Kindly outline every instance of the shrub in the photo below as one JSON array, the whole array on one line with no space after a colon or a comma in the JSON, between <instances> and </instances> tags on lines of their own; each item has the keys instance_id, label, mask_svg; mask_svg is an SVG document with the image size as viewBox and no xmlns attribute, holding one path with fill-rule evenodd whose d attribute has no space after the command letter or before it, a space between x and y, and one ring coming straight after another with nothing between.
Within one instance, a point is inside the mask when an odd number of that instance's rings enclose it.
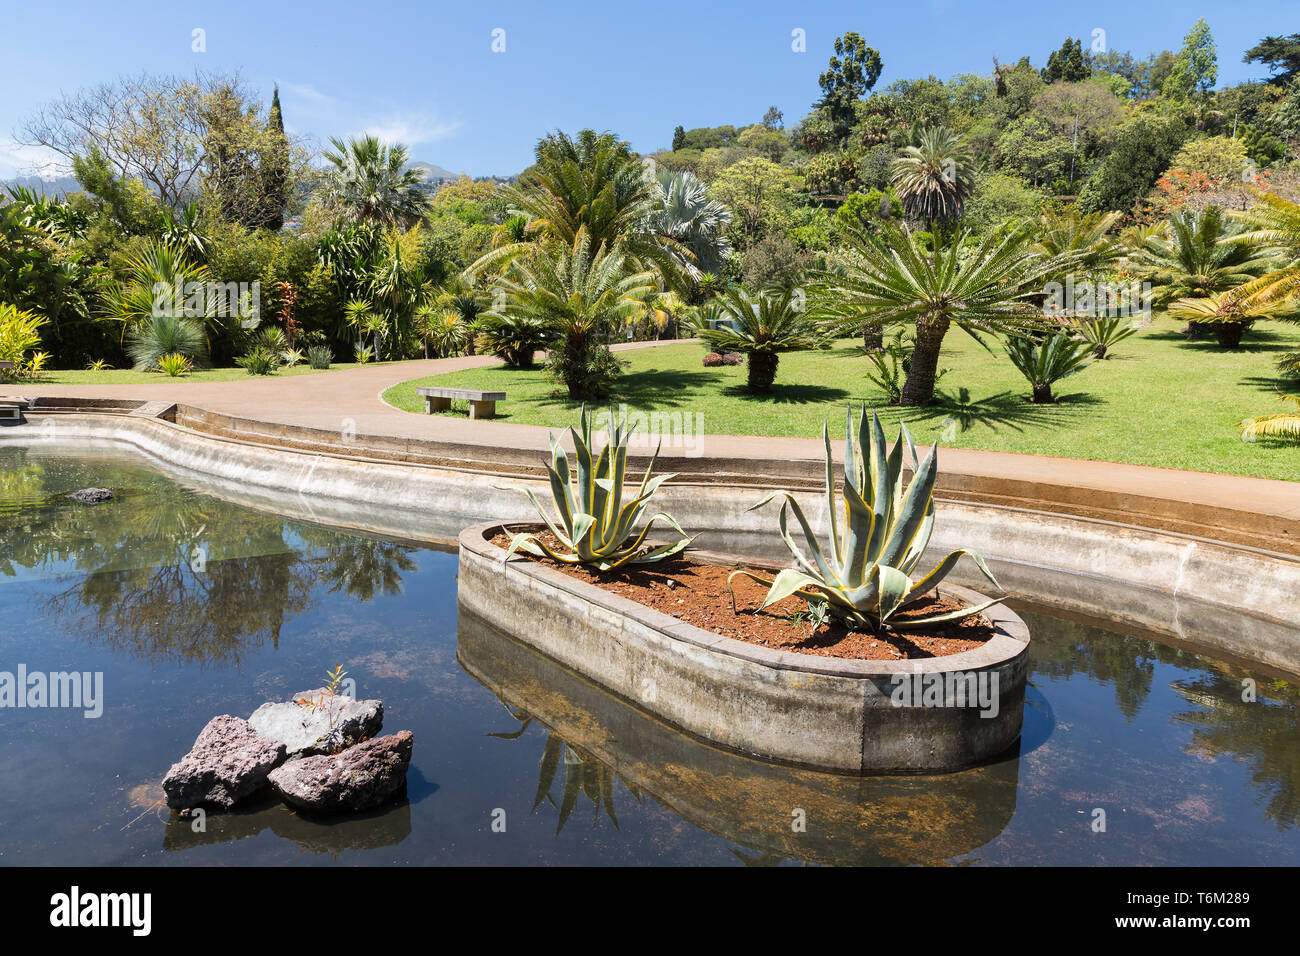
<instances>
[{"instance_id":1,"label":"shrub","mask_svg":"<svg viewBox=\"0 0 1300 956\"><path fill-rule=\"evenodd\" d=\"M0 360L14 362L14 375L21 375L25 372L38 370L45 360L27 354L37 348L41 342L39 329L49 321L42 316L18 308L12 304L0 302Z\"/></svg>"},{"instance_id":2,"label":"shrub","mask_svg":"<svg viewBox=\"0 0 1300 956\"><path fill-rule=\"evenodd\" d=\"M331 350L327 347L322 345L316 345L308 348L307 353L307 359L311 368L322 370L330 368L333 357Z\"/></svg>"},{"instance_id":3,"label":"shrub","mask_svg":"<svg viewBox=\"0 0 1300 956\"><path fill-rule=\"evenodd\" d=\"M156 363L158 370L171 377L177 377L189 373L192 369L192 362L188 357L177 353L170 353L159 358Z\"/></svg>"},{"instance_id":4,"label":"shrub","mask_svg":"<svg viewBox=\"0 0 1300 956\"><path fill-rule=\"evenodd\" d=\"M242 367L251 375L260 375L264 376L274 374L280 364L279 356L262 346L256 346L245 355L235 359L236 363Z\"/></svg>"},{"instance_id":5,"label":"shrub","mask_svg":"<svg viewBox=\"0 0 1300 956\"><path fill-rule=\"evenodd\" d=\"M155 368L160 358L169 354L177 354L188 357L196 367L206 364L208 352L205 334L202 326L195 320L172 314L162 314L148 317L128 332L126 350L137 371L147 371Z\"/></svg>"}]
</instances>

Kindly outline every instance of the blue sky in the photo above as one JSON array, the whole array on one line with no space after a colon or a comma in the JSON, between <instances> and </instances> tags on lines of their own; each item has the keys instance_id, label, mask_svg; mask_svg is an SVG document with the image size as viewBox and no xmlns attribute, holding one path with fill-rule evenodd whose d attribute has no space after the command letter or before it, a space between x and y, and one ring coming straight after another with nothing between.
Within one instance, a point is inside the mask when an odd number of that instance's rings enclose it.
<instances>
[{"instance_id":1,"label":"blue sky","mask_svg":"<svg viewBox=\"0 0 1300 956\"><path fill-rule=\"evenodd\" d=\"M0 177L28 171L43 158L13 140L32 108L60 93L143 70L158 73L236 70L268 99L278 81L287 126L320 142L368 130L411 145L414 157L472 175L516 173L528 163L536 139L549 129L612 128L643 152L668 145L674 127L755 123L769 105L778 105L790 125L809 110L836 35L855 29L883 55L882 85L898 78L990 71L994 54L1005 63L1026 54L1039 66L1067 35L1089 40L1100 27L1110 47L1139 54L1178 46L1197 15L1208 19L1218 44L1220 85L1266 76L1263 67L1241 63L1242 52L1265 35L1300 30L1300 4L1294 0L1234 0L1230 2L1100 2L1065 6L1047 0L864 2L545 2L449 4L409 0L262 2L69 2L53 6L8 0L0 6ZM192 51L192 30L205 30L206 52ZM792 51L792 30L805 31L806 53ZM505 52L492 52L493 30L504 30Z\"/></svg>"}]
</instances>

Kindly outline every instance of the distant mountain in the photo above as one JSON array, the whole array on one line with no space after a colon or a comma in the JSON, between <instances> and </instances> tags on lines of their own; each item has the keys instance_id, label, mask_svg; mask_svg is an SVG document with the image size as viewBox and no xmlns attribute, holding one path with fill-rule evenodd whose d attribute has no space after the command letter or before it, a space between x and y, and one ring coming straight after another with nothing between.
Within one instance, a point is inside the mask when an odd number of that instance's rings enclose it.
<instances>
[{"instance_id":1,"label":"distant mountain","mask_svg":"<svg viewBox=\"0 0 1300 956\"><path fill-rule=\"evenodd\" d=\"M426 183L432 184L440 181L457 179L459 175L436 165L418 161L414 161L407 164L406 168L419 172Z\"/></svg>"},{"instance_id":2,"label":"distant mountain","mask_svg":"<svg viewBox=\"0 0 1300 956\"><path fill-rule=\"evenodd\" d=\"M15 177L0 184L6 187L10 186L31 189L39 194L55 196L61 196L81 191L83 189L73 176L60 176L50 179L45 179L35 175Z\"/></svg>"}]
</instances>

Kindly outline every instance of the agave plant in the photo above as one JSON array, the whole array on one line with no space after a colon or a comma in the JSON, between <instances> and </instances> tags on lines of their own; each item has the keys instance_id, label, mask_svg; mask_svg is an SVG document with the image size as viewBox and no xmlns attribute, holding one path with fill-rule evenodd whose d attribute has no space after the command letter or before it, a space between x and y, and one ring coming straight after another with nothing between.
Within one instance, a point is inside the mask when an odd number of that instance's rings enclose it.
<instances>
[{"instance_id":1,"label":"agave plant","mask_svg":"<svg viewBox=\"0 0 1300 956\"><path fill-rule=\"evenodd\" d=\"M897 630L915 629L974 615L999 602L1001 598L955 611L895 619L895 615L937 586L963 556L969 555L992 584L1001 589L980 555L958 549L945 556L934 569L917 581L911 578L928 545L934 522L933 490L937 468L937 443L919 464L914 443L904 425L892 451L888 451L879 417L873 412L869 423L864 405L855 432L850 408L846 415L843 502L836 501L832 447L824 424L825 488L829 525L829 549L823 550L796 499L789 491L775 491L754 506L754 510L777 498L784 498L778 527L799 567L782 570L771 582L747 570L733 572L728 583L740 574L769 586L763 609L793 594L805 598L811 607L822 606L849 628L877 630L887 622ZM792 511L800 526L809 555L800 548L789 531L788 511ZM914 475L906 489L902 486L905 449Z\"/></svg>"},{"instance_id":2,"label":"agave plant","mask_svg":"<svg viewBox=\"0 0 1300 956\"><path fill-rule=\"evenodd\" d=\"M552 519L531 489L523 488L551 532L565 550L554 549L534 533L513 534L506 560L518 549L539 557L546 556L563 563L587 566L603 572L629 565L655 563L683 551L692 541L671 516L659 512L635 535L632 530L647 508L648 501L662 483L676 475L666 474L650 478L658 450L646 471L638 491L631 501L623 502L623 482L626 471L627 447L631 431L609 411L607 442L597 455L593 447L591 421L584 405L580 418L581 433L569 427L575 450L576 476L571 476L567 455L553 435L551 439L552 463L547 466L557 520ZM660 517L682 536L677 542L643 549L647 532Z\"/></svg>"}]
</instances>

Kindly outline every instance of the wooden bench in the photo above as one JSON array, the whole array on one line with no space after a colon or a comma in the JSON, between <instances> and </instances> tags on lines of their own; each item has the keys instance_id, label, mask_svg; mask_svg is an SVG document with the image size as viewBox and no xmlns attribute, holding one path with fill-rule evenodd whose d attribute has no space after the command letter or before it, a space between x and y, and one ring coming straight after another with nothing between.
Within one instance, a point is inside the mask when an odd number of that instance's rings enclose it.
<instances>
[{"instance_id":1,"label":"wooden bench","mask_svg":"<svg viewBox=\"0 0 1300 956\"><path fill-rule=\"evenodd\" d=\"M417 387L416 392L425 398L425 414L431 414L436 411L449 409L452 399L465 400L470 403L470 419L490 418L494 416L496 402L505 400L506 392L440 387Z\"/></svg>"}]
</instances>

